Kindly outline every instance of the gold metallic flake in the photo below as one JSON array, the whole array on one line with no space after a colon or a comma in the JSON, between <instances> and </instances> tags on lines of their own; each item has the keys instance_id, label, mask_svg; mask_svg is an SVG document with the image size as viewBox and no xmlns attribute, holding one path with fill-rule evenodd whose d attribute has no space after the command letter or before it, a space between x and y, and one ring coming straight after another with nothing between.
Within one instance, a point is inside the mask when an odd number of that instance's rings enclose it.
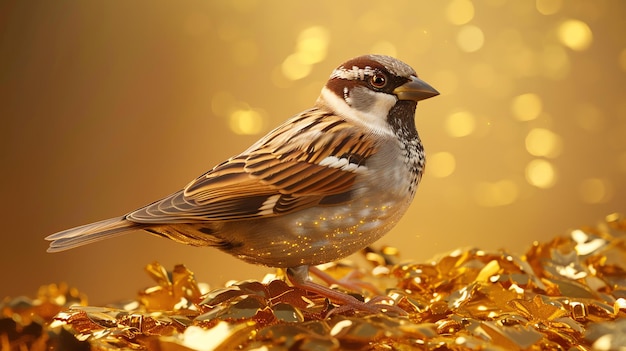
<instances>
[{"instance_id":1,"label":"gold metallic flake","mask_svg":"<svg viewBox=\"0 0 626 351\"><path fill-rule=\"evenodd\" d=\"M626 347L623 336L626 332L626 246L622 244L626 234L626 220L618 214L611 214L600 227L578 229L544 243L534 242L522 257L505 251L457 250L428 263L398 262L398 249L386 247L380 250L365 248L360 265L344 261L318 266L316 277L338 281L342 286L354 289L351 294L361 301L384 301L407 313L403 317L393 312L370 313L336 306L324 298L289 285L282 271L267 275L263 280L233 281L223 287L204 292L191 271L181 264L169 272L158 263L149 264L145 269L155 285L145 289L133 300L101 307L88 305L84 295L66 285L47 285L42 287L35 298L6 298L0 304L0 349L5 350L115 350L286 350L291 349L314 350L368 349L425 350L612 350Z\"/></svg>"}]
</instances>

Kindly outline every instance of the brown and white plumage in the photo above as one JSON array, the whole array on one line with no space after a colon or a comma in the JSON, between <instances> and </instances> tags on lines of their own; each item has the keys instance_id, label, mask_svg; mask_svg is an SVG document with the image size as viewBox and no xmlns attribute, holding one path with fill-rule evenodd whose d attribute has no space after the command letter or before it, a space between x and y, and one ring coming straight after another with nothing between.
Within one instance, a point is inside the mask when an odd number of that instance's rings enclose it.
<instances>
[{"instance_id":1,"label":"brown and white plumage","mask_svg":"<svg viewBox=\"0 0 626 351\"><path fill-rule=\"evenodd\" d=\"M414 124L414 115L417 102L439 93L418 78L412 68L398 60L387 56L369 55L351 59L333 71L314 107L295 116L270 132L242 153L220 164L194 180L180 191L121 217L90 224L56 233L45 238L51 241L49 252L61 251L138 229L142 229L186 244L201 246L214 246L249 262L271 266L293 268L323 263L344 257L368 245L386 233L402 216L412 200L424 167L424 152Z\"/></svg>"}]
</instances>

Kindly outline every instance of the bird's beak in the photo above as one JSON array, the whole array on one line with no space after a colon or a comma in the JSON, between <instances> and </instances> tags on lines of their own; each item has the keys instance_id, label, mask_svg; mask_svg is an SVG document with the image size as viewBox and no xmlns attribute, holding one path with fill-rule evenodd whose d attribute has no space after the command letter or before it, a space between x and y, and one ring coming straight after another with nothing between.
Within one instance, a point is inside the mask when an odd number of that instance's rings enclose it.
<instances>
[{"instance_id":1,"label":"bird's beak","mask_svg":"<svg viewBox=\"0 0 626 351\"><path fill-rule=\"evenodd\" d=\"M397 96L399 100L412 100L417 102L426 99L436 96L440 94L439 92L427 83L420 79L415 76L411 76L411 80L408 82L394 89L393 93Z\"/></svg>"}]
</instances>

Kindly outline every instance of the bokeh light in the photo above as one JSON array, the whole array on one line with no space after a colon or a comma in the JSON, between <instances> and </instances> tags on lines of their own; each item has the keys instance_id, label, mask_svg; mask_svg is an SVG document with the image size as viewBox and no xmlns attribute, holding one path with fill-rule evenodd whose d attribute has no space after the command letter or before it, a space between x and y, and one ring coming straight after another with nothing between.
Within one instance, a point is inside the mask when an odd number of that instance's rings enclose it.
<instances>
[{"instance_id":1,"label":"bokeh light","mask_svg":"<svg viewBox=\"0 0 626 351\"><path fill-rule=\"evenodd\" d=\"M451 114L447 117L445 125L446 130L451 137L461 137L469 135L474 132L476 124L474 116L468 111L459 111Z\"/></svg>"},{"instance_id":2,"label":"bokeh light","mask_svg":"<svg viewBox=\"0 0 626 351\"><path fill-rule=\"evenodd\" d=\"M135 2L90 2L88 7L76 2L14 2L4 9L0 79L6 88L0 96L3 118L4 182L4 230L8 233L0 243L7 253L0 260L8 280L31 286L8 294L36 291L35 283L70 280L100 303L135 293L111 291L100 282L119 278L126 265L141 266L156 259L167 265L184 262L204 281L221 285L225 280L256 278L269 269L249 265L216 250L188 248L138 233L59 255L46 255L43 237L57 230L121 214L177 190L208 169L248 147L266 133L295 114L313 106L332 69L348 58L367 53L391 54L410 64L421 78L441 92L440 96L419 103L415 121L427 155L426 172L410 209L394 229L377 243L401 247L403 258L421 260L462 245L494 249L524 246L541 235L561 234L566 228L594 222L611 212L626 212L626 103L624 97L626 79L626 1L464 0L392 2L266 2L258 0L187 2ZM125 261L92 260L105 252L113 252ZM31 257L34 265L20 272L15 263ZM77 267L67 277L59 274L68 266ZM134 283L144 275L128 276ZM73 265L82 259L90 265Z\"/></svg>"},{"instance_id":3,"label":"bokeh light","mask_svg":"<svg viewBox=\"0 0 626 351\"><path fill-rule=\"evenodd\" d=\"M556 172L554 167L549 161L541 159L536 159L529 162L525 170L525 176L528 183L539 188L544 188L544 189L552 187L557 182Z\"/></svg>"},{"instance_id":4,"label":"bokeh light","mask_svg":"<svg viewBox=\"0 0 626 351\"><path fill-rule=\"evenodd\" d=\"M560 24L557 31L558 37L562 44L573 50L580 51L586 50L591 45L593 38L592 31L586 23L582 21L574 19L569 19Z\"/></svg>"},{"instance_id":5,"label":"bokeh light","mask_svg":"<svg viewBox=\"0 0 626 351\"><path fill-rule=\"evenodd\" d=\"M483 47L484 43L484 35L482 30L478 27L474 25L466 25L461 27L457 35L457 44L462 51L467 52L473 52L477 51Z\"/></svg>"},{"instance_id":6,"label":"bokeh light","mask_svg":"<svg viewBox=\"0 0 626 351\"><path fill-rule=\"evenodd\" d=\"M525 139L525 146L528 153L534 156L540 156L553 158L559 155L562 149L562 144L561 137L557 134L547 129L541 128L535 128L530 130Z\"/></svg>"},{"instance_id":7,"label":"bokeh light","mask_svg":"<svg viewBox=\"0 0 626 351\"><path fill-rule=\"evenodd\" d=\"M518 120L523 121L529 121L537 118L541 114L542 110L542 101L540 97L536 94L532 93L525 93L515 97L512 102L511 109L514 115Z\"/></svg>"},{"instance_id":8,"label":"bokeh light","mask_svg":"<svg viewBox=\"0 0 626 351\"><path fill-rule=\"evenodd\" d=\"M322 61L326 58L330 37L328 30L324 27L320 26L314 26L304 29L299 35L297 42L297 53L301 62L307 64L314 64Z\"/></svg>"},{"instance_id":9,"label":"bokeh light","mask_svg":"<svg viewBox=\"0 0 626 351\"><path fill-rule=\"evenodd\" d=\"M264 111L257 109L237 109L232 112L229 117L229 124L232 131L237 134L244 135L253 135L258 134L264 129Z\"/></svg>"},{"instance_id":10,"label":"bokeh light","mask_svg":"<svg viewBox=\"0 0 626 351\"><path fill-rule=\"evenodd\" d=\"M449 22L455 25L462 25L466 24L472 20L474 16L474 7L472 2L468 0L451 0L448 5L445 13L447 18Z\"/></svg>"},{"instance_id":11,"label":"bokeh light","mask_svg":"<svg viewBox=\"0 0 626 351\"><path fill-rule=\"evenodd\" d=\"M292 80L299 80L309 75L312 70L312 65L324 60L327 54L327 50L329 42L329 34L326 28L319 26L315 26L304 29L297 38L296 52L286 57L282 64L282 72L287 79Z\"/></svg>"},{"instance_id":12,"label":"bokeh light","mask_svg":"<svg viewBox=\"0 0 626 351\"><path fill-rule=\"evenodd\" d=\"M561 8L563 4L563 0L536 0L536 7L537 11L543 15L552 15L558 13Z\"/></svg>"},{"instance_id":13,"label":"bokeh light","mask_svg":"<svg viewBox=\"0 0 626 351\"><path fill-rule=\"evenodd\" d=\"M507 179L498 181L492 182L483 181L476 184L474 188L474 195L476 203L480 206L487 207L495 207L508 205L514 203L518 197L519 193L518 185L514 181Z\"/></svg>"},{"instance_id":14,"label":"bokeh light","mask_svg":"<svg viewBox=\"0 0 626 351\"><path fill-rule=\"evenodd\" d=\"M433 176L437 178L444 178L450 176L454 171L456 167L456 162L455 158L453 154L449 152L442 151L433 154L428 157L428 174Z\"/></svg>"},{"instance_id":15,"label":"bokeh light","mask_svg":"<svg viewBox=\"0 0 626 351\"><path fill-rule=\"evenodd\" d=\"M303 78L309 75L312 70L312 65L303 61L298 53L294 53L286 57L282 64L282 72L287 79L292 80L298 80Z\"/></svg>"},{"instance_id":16,"label":"bokeh light","mask_svg":"<svg viewBox=\"0 0 626 351\"><path fill-rule=\"evenodd\" d=\"M546 45L540 53L540 57L541 71L544 76L553 80L561 80L565 78L569 75L571 68L570 60L566 51L563 47L556 45Z\"/></svg>"}]
</instances>

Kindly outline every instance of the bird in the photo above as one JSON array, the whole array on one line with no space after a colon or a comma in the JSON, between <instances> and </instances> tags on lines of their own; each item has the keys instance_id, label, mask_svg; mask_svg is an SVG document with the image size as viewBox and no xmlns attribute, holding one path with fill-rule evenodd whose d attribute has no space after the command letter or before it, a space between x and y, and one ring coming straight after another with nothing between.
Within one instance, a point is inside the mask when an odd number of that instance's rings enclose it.
<instances>
[{"instance_id":1,"label":"bird","mask_svg":"<svg viewBox=\"0 0 626 351\"><path fill-rule=\"evenodd\" d=\"M370 245L391 230L405 213L412 201L425 168L425 152L415 124L417 102L439 95L437 90L420 78L412 67L394 57L370 54L351 58L333 70L313 107L291 117L239 154L226 160L193 180L182 189L125 215L61 231L46 237L50 244L47 252L58 252L140 230L187 245L214 247L249 263L285 269L292 284L341 304L369 308L353 297L313 282L309 276L309 267L341 259Z\"/></svg>"}]
</instances>

